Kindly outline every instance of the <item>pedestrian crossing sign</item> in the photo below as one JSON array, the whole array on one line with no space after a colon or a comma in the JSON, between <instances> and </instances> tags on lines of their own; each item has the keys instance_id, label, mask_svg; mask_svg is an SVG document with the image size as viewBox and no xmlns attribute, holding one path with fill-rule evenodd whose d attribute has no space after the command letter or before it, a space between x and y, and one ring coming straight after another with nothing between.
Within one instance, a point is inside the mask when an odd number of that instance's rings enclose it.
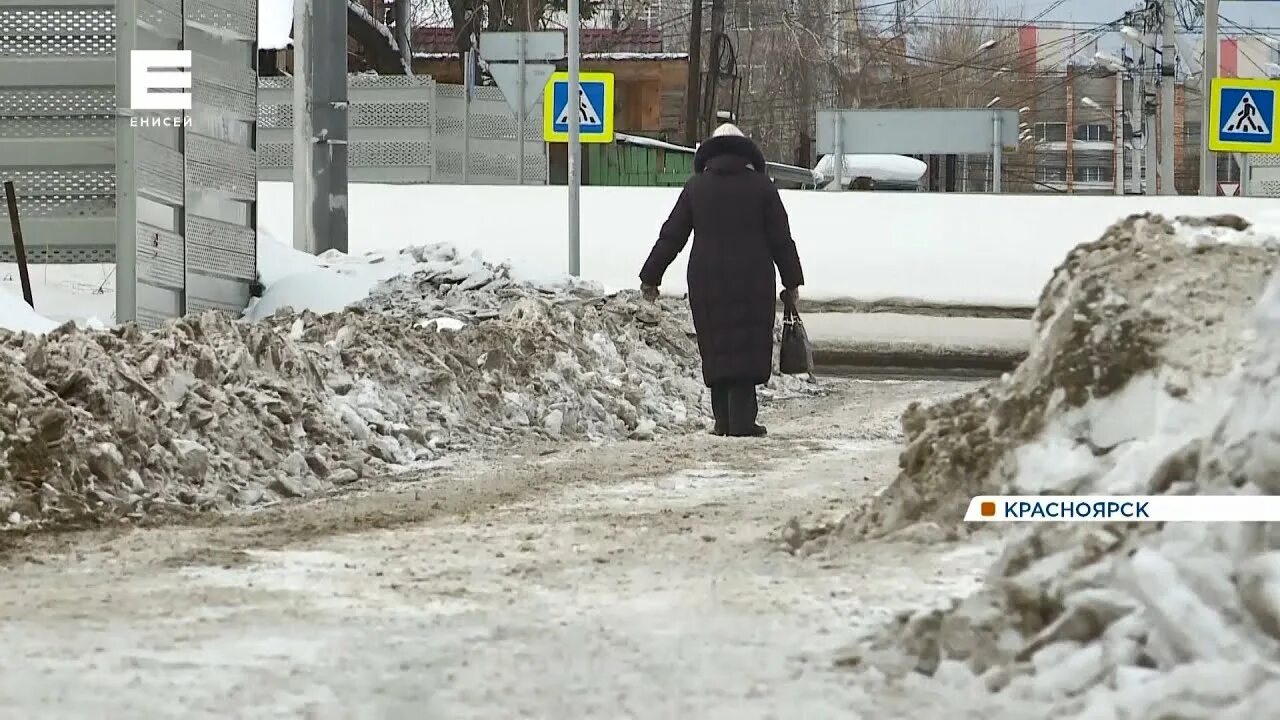
<instances>
[{"instance_id":1,"label":"pedestrian crossing sign","mask_svg":"<svg viewBox=\"0 0 1280 720\"><path fill-rule=\"evenodd\" d=\"M544 90L544 140L548 142L567 142L570 112L576 109L579 119L579 135L581 143L610 143L614 141L614 77L612 73L592 72L579 73L579 97L577 103L568 103L568 93L569 77L567 72L558 72L552 75Z\"/></svg>"},{"instance_id":2,"label":"pedestrian crossing sign","mask_svg":"<svg viewBox=\"0 0 1280 720\"><path fill-rule=\"evenodd\" d=\"M1276 132L1278 99L1280 92L1280 81L1260 79L1230 78L1213 78L1210 102L1210 120L1209 149L1216 152L1259 153L1280 153L1280 142Z\"/></svg>"}]
</instances>

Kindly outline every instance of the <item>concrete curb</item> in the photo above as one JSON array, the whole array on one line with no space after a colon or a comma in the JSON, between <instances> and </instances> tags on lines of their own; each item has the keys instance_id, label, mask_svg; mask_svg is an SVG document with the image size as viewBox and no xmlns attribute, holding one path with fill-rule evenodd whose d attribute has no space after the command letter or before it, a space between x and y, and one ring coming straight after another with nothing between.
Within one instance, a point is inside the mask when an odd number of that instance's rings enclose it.
<instances>
[{"instance_id":1,"label":"concrete curb","mask_svg":"<svg viewBox=\"0 0 1280 720\"><path fill-rule=\"evenodd\" d=\"M813 347L815 364L823 368L892 369L902 371L971 371L983 374L999 374L1013 369L1026 357L1031 340L1032 325L1029 320L1017 318L985 318L888 313L811 313L802 317Z\"/></svg>"}]
</instances>

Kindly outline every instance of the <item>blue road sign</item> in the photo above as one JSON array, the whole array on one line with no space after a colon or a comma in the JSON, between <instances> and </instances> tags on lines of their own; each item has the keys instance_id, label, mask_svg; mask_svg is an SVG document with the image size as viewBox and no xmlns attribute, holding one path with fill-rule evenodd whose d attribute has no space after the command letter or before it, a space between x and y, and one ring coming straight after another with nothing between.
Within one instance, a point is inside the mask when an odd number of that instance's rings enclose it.
<instances>
[{"instance_id":1,"label":"blue road sign","mask_svg":"<svg viewBox=\"0 0 1280 720\"><path fill-rule=\"evenodd\" d=\"M1280 144L1276 130L1280 83L1274 80L1226 78L1214 78L1210 104L1210 121L1209 149L1217 152L1272 153L1280 152Z\"/></svg>"},{"instance_id":2,"label":"blue road sign","mask_svg":"<svg viewBox=\"0 0 1280 720\"><path fill-rule=\"evenodd\" d=\"M569 113L574 111L578 112L580 140L585 143L595 142L602 143L612 142L614 138L613 105L613 75L609 73L580 73L579 82L581 92L578 103L570 103L568 96L568 79L566 73L555 73L546 87L544 140L562 142L567 140Z\"/></svg>"},{"instance_id":3,"label":"blue road sign","mask_svg":"<svg viewBox=\"0 0 1280 720\"><path fill-rule=\"evenodd\" d=\"M1219 120L1222 124L1220 138L1225 142L1238 142L1268 145L1273 142L1274 128L1270 126L1275 110L1275 93L1269 90L1236 88L1223 88L1220 106L1226 111Z\"/></svg>"}]
</instances>

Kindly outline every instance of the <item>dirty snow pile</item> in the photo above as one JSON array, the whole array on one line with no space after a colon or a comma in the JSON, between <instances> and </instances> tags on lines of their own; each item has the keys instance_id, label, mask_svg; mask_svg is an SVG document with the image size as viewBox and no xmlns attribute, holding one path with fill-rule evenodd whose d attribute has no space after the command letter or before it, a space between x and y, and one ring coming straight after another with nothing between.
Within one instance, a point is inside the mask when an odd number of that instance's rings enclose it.
<instances>
[{"instance_id":1,"label":"dirty snow pile","mask_svg":"<svg viewBox=\"0 0 1280 720\"><path fill-rule=\"evenodd\" d=\"M369 477L442 462L446 453L519 437L636 438L701 428L705 418L695 345L682 303L655 305L630 292L606 297L582 285L518 283L506 267L493 267L442 246L407 250L414 275L389 279L356 305L326 315L283 309L255 323L212 313L184 318L151 333L129 326L108 331L83 331L67 325L41 336L0 331L0 521L71 521L88 517L143 514L165 508L229 508L319 492Z\"/></svg>"},{"instance_id":2,"label":"dirty snow pile","mask_svg":"<svg viewBox=\"0 0 1280 720\"><path fill-rule=\"evenodd\" d=\"M1280 484L1280 274L1273 275L1277 237L1244 229L1239 219L1178 220L1131 218L1071 254L1046 289L1037 316L1040 338L1029 360L1011 376L987 389L937 408L912 410L905 419L911 442L891 501L850 519L846 532L880 532L923 518L943 522L961 518L961 498L974 494L1278 494ZM957 705L988 709L990 718L1046 717L1088 720L1250 720L1274 716L1280 693L1280 533L1274 524L1123 524L1059 523L1021 526L1004 537L1003 553L978 592L943 609L923 609L902 615L855 656L866 672L948 689Z\"/></svg>"},{"instance_id":3,"label":"dirty snow pile","mask_svg":"<svg viewBox=\"0 0 1280 720\"><path fill-rule=\"evenodd\" d=\"M1133 433L1149 433L1154 415L1170 403L1183 408L1206 378L1221 378L1234 368L1248 344L1250 312L1278 256L1276 237L1253 230L1237 217L1167 220L1158 216L1133 216L1108 229L1101 239L1075 248L1046 285L1034 317L1036 338L1023 364L999 381L939 405L910 405L902 420L906 443L897 479L868 506L849 514L840 531L855 535L890 533L921 521L948 524L960 519L972 496L997 493L1008 486L1021 464L1037 467L1036 479L1025 477L1028 492L1076 492L1079 466L1133 439ZM1046 466L1024 445L1047 434L1061 439L1046 442L1055 459Z\"/></svg>"}]
</instances>

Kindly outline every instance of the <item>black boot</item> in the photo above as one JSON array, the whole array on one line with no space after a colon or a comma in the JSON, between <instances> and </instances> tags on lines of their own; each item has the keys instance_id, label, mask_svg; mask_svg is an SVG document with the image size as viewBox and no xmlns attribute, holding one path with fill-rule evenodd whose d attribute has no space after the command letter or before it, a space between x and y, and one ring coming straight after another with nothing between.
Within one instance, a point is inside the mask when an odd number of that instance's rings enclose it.
<instances>
[{"instance_id":1,"label":"black boot","mask_svg":"<svg viewBox=\"0 0 1280 720\"><path fill-rule=\"evenodd\" d=\"M758 412L758 401L754 384L746 383L733 384L729 391L728 416L728 435L735 437L761 437L767 434L766 428L756 423Z\"/></svg>"},{"instance_id":2,"label":"black boot","mask_svg":"<svg viewBox=\"0 0 1280 720\"><path fill-rule=\"evenodd\" d=\"M723 436L728 434L729 403L729 386L722 384L711 385L711 402L714 424L710 434L717 436Z\"/></svg>"}]
</instances>

